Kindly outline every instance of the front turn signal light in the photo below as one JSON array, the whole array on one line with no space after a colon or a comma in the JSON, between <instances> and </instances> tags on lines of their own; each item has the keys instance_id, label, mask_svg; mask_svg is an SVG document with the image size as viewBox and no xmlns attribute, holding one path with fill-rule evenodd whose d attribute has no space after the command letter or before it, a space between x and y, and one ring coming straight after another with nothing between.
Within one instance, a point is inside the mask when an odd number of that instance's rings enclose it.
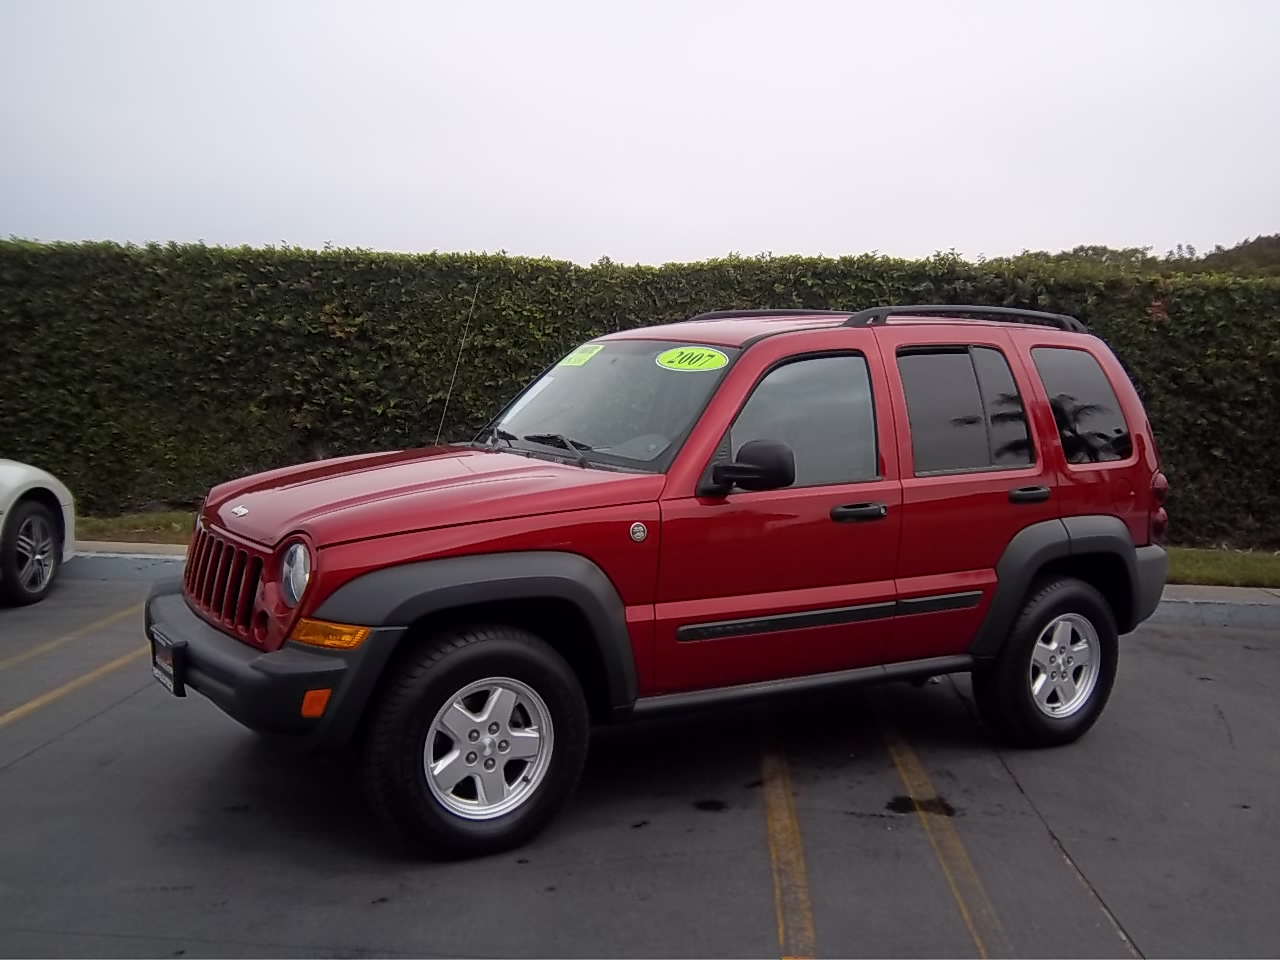
<instances>
[{"instance_id":1,"label":"front turn signal light","mask_svg":"<svg viewBox=\"0 0 1280 960\"><path fill-rule=\"evenodd\" d=\"M369 635L371 631L370 627L340 624L302 618L298 621L291 632L290 639L300 643L330 649L349 650L358 647Z\"/></svg>"}]
</instances>

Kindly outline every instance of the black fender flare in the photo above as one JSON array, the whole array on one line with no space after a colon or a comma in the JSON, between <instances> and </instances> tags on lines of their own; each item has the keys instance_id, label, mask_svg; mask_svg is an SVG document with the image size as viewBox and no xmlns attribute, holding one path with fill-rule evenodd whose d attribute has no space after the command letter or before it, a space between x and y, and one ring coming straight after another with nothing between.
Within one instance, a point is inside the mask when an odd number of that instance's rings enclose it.
<instances>
[{"instance_id":1,"label":"black fender flare","mask_svg":"<svg viewBox=\"0 0 1280 960\"><path fill-rule=\"evenodd\" d=\"M1125 565L1129 574L1128 588L1132 595L1138 584L1136 549L1127 526L1118 517L1101 515L1084 515L1038 522L1025 528L1013 537L996 565L997 584L989 609L967 652L976 658L989 658L998 654L1032 585L1048 563L1068 557L1102 553L1116 555ZM1116 623L1121 634L1132 631L1134 623ZM1132 610L1142 605L1135 595Z\"/></svg>"},{"instance_id":2,"label":"black fender flare","mask_svg":"<svg viewBox=\"0 0 1280 960\"><path fill-rule=\"evenodd\" d=\"M592 632L604 667L609 705L615 711L630 709L637 697L636 665L622 600L611 580L598 565L580 555L566 552L532 551L460 556L412 562L370 571L342 585L321 603L311 616L326 621L384 628L405 628L424 616L464 606L524 599L559 599L573 604L583 615Z\"/></svg>"}]
</instances>

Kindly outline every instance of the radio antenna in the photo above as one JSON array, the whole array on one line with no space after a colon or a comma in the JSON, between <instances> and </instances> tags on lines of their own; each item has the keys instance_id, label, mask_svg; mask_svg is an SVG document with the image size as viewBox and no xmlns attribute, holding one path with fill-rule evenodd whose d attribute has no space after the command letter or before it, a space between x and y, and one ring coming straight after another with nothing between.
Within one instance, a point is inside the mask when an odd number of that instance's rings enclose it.
<instances>
[{"instance_id":1,"label":"radio antenna","mask_svg":"<svg viewBox=\"0 0 1280 960\"><path fill-rule=\"evenodd\" d=\"M439 445L450 399L453 391L465 344L481 281L477 281L469 311L466 320L450 385L446 397L434 445Z\"/></svg>"}]
</instances>

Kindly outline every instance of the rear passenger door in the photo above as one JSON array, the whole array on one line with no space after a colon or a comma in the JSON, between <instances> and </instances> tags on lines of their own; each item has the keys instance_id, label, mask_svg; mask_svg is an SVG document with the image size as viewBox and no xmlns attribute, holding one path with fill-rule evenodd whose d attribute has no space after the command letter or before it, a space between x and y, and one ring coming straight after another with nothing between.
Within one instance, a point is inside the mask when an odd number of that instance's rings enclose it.
<instances>
[{"instance_id":1,"label":"rear passenger door","mask_svg":"<svg viewBox=\"0 0 1280 960\"><path fill-rule=\"evenodd\" d=\"M1024 527L1058 516L1056 467L1038 449L1027 419L1026 399L1034 395L1008 333L1001 327L965 324L963 328L905 324L877 329L890 383L903 485L903 531L897 571L898 610L885 661L892 662L963 653L985 614L996 585L996 565L1009 541Z\"/></svg>"}]
</instances>

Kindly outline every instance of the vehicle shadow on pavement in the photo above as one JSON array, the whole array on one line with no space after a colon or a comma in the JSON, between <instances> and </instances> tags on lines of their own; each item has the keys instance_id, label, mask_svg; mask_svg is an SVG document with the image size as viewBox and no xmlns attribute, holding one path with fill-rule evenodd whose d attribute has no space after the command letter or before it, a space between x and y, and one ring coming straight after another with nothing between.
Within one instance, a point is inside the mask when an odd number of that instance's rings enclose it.
<instances>
[{"instance_id":1,"label":"vehicle shadow on pavement","mask_svg":"<svg viewBox=\"0 0 1280 960\"><path fill-rule=\"evenodd\" d=\"M945 678L920 687L897 683L782 697L749 705L737 705L599 730L594 737L574 815L608 819L611 805L630 814L638 796L690 805L697 809L723 809L722 803L749 803L739 791L761 787L762 754L771 749L784 752L796 784L818 777L869 774L896 773L886 743L891 730L925 752L946 751L989 754L996 743L975 718L971 705L963 700L968 685Z\"/></svg>"},{"instance_id":2,"label":"vehicle shadow on pavement","mask_svg":"<svg viewBox=\"0 0 1280 960\"><path fill-rule=\"evenodd\" d=\"M883 775L894 768L884 738L888 726L923 750L987 751L993 745L985 730L974 721L950 680L917 688L904 683L782 698L596 729L581 783L567 810L529 849L549 850L569 836L622 827L637 829L656 816L679 817L686 833L695 831L699 814L761 808L761 758L766 749L780 749L787 755L797 786L817 778ZM432 862L403 847L376 822L361 794L355 762L349 755L301 756L258 736L242 733L208 749L201 783L191 785L201 798L199 818L188 825L187 838L227 853L228 846L327 869L374 864L428 865Z\"/></svg>"},{"instance_id":3,"label":"vehicle shadow on pavement","mask_svg":"<svg viewBox=\"0 0 1280 960\"><path fill-rule=\"evenodd\" d=\"M193 840L206 843L225 855L228 847L241 847L247 852L297 862L323 863L328 870L345 860L385 862L410 859L373 818L361 794L355 762L348 755L303 755L246 731L226 740L226 749L209 755L202 769L208 781L200 787L202 819L187 830Z\"/></svg>"}]
</instances>

